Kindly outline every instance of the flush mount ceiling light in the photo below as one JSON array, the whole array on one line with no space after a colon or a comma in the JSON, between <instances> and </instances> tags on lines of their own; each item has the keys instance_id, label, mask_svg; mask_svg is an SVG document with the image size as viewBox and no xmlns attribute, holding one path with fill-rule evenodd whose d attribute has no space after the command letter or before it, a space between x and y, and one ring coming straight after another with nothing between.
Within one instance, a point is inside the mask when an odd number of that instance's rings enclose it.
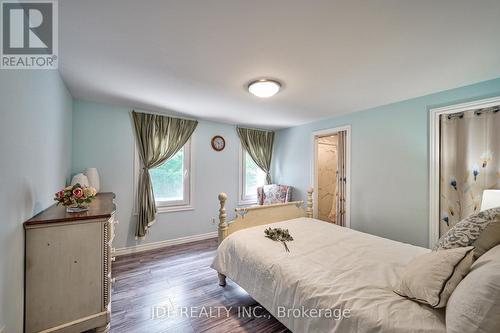
<instances>
[{"instance_id":1,"label":"flush mount ceiling light","mask_svg":"<svg viewBox=\"0 0 500 333\"><path fill-rule=\"evenodd\" d=\"M256 96L261 98L265 98L272 97L280 91L281 85L279 82L273 80L265 79L261 79L250 82L248 86L248 91L252 94Z\"/></svg>"}]
</instances>

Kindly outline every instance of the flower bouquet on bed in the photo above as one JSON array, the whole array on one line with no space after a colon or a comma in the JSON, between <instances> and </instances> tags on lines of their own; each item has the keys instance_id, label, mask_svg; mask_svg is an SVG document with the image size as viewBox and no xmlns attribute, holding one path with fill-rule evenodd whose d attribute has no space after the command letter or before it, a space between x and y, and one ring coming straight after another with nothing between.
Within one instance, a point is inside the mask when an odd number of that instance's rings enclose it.
<instances>
[{"instance_id":1,"label":"flower bouquet on bed","mask_svg":"<svg viewBox=\"0 0 500 333\"><path fill-rule=\"evenodd\" d=\"M266 237L272 240L280 242L284 245L285 249L286 252L290 252L290 251L286 243L286 242L293 241L293 238L289 233L288 229L276 228L270 228L270 227L264 230L265 237Z\"/></svg>"},{"instance_id":2,"label":"flower bouquet on bed","mask_svg":"<svg viewBox=\"0 0 500 333\"><path fill-rule=\"evenodd\" d=\"M66 207L66 211L71 213L78 212L82 212L88 210L88 206L96 196L96 191L93 187L82 186L78 183L72 186L68 186L55 194L54 200L57 201L57 205L61 204Z\"/></svg>"}]
</instances>

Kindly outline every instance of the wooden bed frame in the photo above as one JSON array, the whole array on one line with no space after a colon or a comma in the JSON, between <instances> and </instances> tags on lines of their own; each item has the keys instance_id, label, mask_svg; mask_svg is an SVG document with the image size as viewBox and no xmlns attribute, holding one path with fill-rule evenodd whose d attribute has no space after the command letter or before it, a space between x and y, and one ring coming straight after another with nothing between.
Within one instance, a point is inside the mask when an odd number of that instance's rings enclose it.
<instances>
[{"instance_id":1,"label":"wooden bed frame","mask_svg":"<svg viewBox=\"0 0 500 333\"><path fill-rule=\"evenodd\" d=\"M237 231L256 226L293 219L301 217L313 218L313 196L312 198L313 188L307 190L307 200L306 209L303 208L304 201L298 201L267 205L261 205L235 209L236 217L233 221L227 222L227 216L225 208L225 204L228 197L226 193L220 193L218 197L220 203L218 231L218 238L219 244L229 235ZM226 276L218 272L219 282L220 286L226 286Z\"/></svg>"}]
</instances>

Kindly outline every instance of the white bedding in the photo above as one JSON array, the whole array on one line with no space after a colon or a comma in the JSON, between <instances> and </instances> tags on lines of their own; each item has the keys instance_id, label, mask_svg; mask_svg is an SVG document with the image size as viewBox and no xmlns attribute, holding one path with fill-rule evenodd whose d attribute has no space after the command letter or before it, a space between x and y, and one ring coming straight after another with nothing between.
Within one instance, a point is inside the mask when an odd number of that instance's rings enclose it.
<instances>
[{"instance_id":1,"label":"white bedding","mask_svg":"<svg viewBox=\"0 0 500 333\"><path fill-rule=\"evenodd\" d=\"M444 310L436 310L403 298L393 293L392 289L397 283L404 266L414 257L431 250L382 238L308 218L301 218L292 220L254 227L236 232L225 239L220 245L211 268L227 276L248 292L251 296L293 332L297 333L314 332L381 332L385 333L396 332L446 332ZM292 316L282 316L284 309L301 309L302 305L306 309L349 309L350 317L339 320L328 318L324 310L322 318L304 318ZM290 253L285 252L283 244L264 238L264 229L270 226L288 228L294 240L288 243Z\"/></svg>"}]
</instances>

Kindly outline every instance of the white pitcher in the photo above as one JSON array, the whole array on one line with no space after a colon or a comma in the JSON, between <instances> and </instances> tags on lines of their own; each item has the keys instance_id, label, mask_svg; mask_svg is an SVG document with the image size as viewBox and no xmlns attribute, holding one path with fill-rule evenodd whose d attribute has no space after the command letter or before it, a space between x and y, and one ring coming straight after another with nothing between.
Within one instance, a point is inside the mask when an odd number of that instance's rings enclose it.
<instances>
[{"instance_id":1,"label":"white pitcher","mask_svg":"<svg viewBox=\"0 0 500 333\"><path fill-rule=\"evenodd\" d=\"M98 172L96 168L87 168L85 171L85 175L87 176L89 184L89 186L94 188L96 191L98 193L100 189L100 180Z\"/></svg>"},{"instance_id":2,"label":"white pitcher","mask_svg":"<svg viewBox=\"0 0 500 333\"><path fill-rule=\"evenodd\" d=\"M77 173L79 174L74 175L71 182L71 186L72 186L78 183L79 184L82 186L89 186L89 181L87 176L82 173Z\"/></svg>"}]
</instances>

